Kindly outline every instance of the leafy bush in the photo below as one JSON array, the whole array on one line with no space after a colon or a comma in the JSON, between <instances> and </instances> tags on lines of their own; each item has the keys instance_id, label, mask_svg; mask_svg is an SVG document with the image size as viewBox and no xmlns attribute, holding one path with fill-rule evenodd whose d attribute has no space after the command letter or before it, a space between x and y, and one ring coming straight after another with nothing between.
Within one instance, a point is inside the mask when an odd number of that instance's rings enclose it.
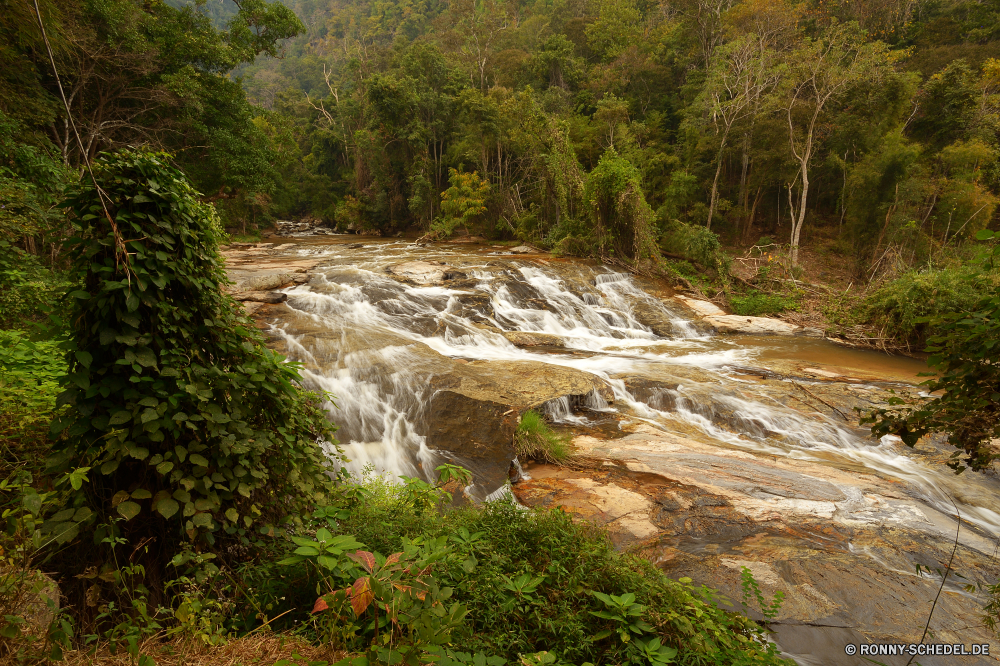
<instances>
[{"instance_id":1,"label":"leafy bush","mask_svg":"<svg viewBox=\"0 0 1000 666\"><path fill-rule=\"evenodd\" d=\"M514 436L515 451L520 460L536 459L551 462L558 462L565 459L570 453L568 436L559 434L551 429L540 414L532 409L522 415Z\"/></svg>"},{"instance_id":2,"label":"leafy bush","mask_svg":"<svg viewBox=\"0 0 1000 666\"><path fill-rule=\"evenodd\" d=\"M89 479L70 501L72 507L88 505L96 512L90 527L103 523L95 538L124 538L136 545L155 538L156 548L135 552L133 563L144 563L153 579L163 581L165 563L188 541L209 547L222 535L245 543L253 524L299 514L331 488L331 463L317 439L331 439L331 427L320 408L296 387L297 370L265 347L261 336L219 286L227 280L217 246L221 232L211 206L200 203L184 176L168 164L166 155L127 151L97 159L95 170L119 231L113 231L94 188L85 186L68 199L78 236L71 239L72 280L83 287L66 295L71 329L67 357L69 368L58 403L70 409L51 425L58 437L49 471L57 474L75 468L89 469ZM122 242L128 258L118 251Z\"/></svg>"},{"instance_id":3,"label":"leafy bush","mask_svg":"<svg viewBox=\"0 0 1000 666\"><path fill-rule=\"evenodd\" d=\"M800 306L797 297L782 294L768 293L751 290L747 293L742 295L730 295L729 301L734 313L743 316L761 316L780 313L789 310L798 310Z\"/></svg>"},{"instance_id":4,"label":"leafy bush","mask_svg":"<svg viewBox=\"0 0 1000 666\"><path fill-rule=\"evenodd\" d=\"M4 449L5 468L34 457L30 462L37 464L39 451L47 447L47 427L55 409L56 397L60 390L59 381L66 371L65 358L56 341L31 341L25 333L15 330L0 330L0 444Z\"/></svg>"},{"instance_id":5,"label":"leafy bush","mask_svg":"<svg viewBox=\"0 0 1000 666\"><path fill-rule=\"evenodd\" d=\"M907 404L900 398L893 398L891 407L876 410L867 415L861 423L872 423L872 434L878 437L894 433L912 448L924 434L939 432L948 433L949 441L958 449L949 465L960 472L967 465L977 470L987 468L996 456L991 444L1000 434L1000 368L997 362L1000 351L1000 287L992 287L963 310L943 313L915 323L924 324L935 333L928 338L929 365L938 375L922 383L926 391L935 397L917 404ZM991 269L996 258L1000 258L1000 246L996 246L988 263ZM993 231L978 232L979 239L986 240L996 237ZM1000 605L994 600L993 613Z\"/></svg>"},{"instance_id":6,"label":"leafy bush","mask_svg":"<svg viewBox=\"0 0 1000 666\"><path fill-rule=\"evenodd\" d=\"M906 344L918 346L927 338L940 333L933 319L946 313L972 311L979 303L983 293L995 279L973 264L958 267L921 272L911 271L894 280L883 284L866 298L861 320L892 338Z\"/></svg>"},{"instance_id":7,"label":"leafy bush","mask_svg":"<svg viewBox=\"0 0 1000 666\"><path fill-rule=\"evenodd\" d=\"M661 229L660 248L666 253L687 258L717 272L721 275L728 274L730 259L722 250L718 235L703 226L687 224L679 220L664 217L666 210L661 208L659 225Z\"/></svg>"},{"instance_id":8,"label":"leafy bush","mask_svg":"<svg viewBox=\"0 0 1000 666\"><path fill-rule=\"evenodd\" d=\"M601 158L599 163L587 177L583 198L591 208L597 242L601 254L637 260L658 255L653 228L653 213L643 194L641 172L626 158L621 156L613 149L609 149Z\"/></svg>"},{"instance_id":9,"label":"leafy bush","mask_svg":"<svg viewBox=\"0 0 1000 666\"><path fill-rule=\"evenodd\" d=\"M458 227L463 226L467 229L476 222L487 209L486 202L490 192L490 183L479 176L478 172L464 173L452 168L448 170L451 187L441 193L441 209L444 216L431 224L430 235L435 238L444 238L451 235Z\"/></svg>"},{"instance_id":10,"label":"leafy bush","mask_svg":"<svg viewBox=\"0 0 1000 666\"><path fill-rule=\"evenodd\" d=\"M766 646L758 627L746 617L723 612L713 605L711 590L694 590L688 580L672 581L647 561L616 552L603 531L574 521L562 511L527 511L510 502L500 501L443 513L419 511L420 501L409 484L398 485L367 476L354 489L354 499L346 503L335 522L325 518L307 527L306 534L316 534L294 544L309 558L319 542L342 551L326 563L342 570L373 561L371 569L345 571L344 579L354 590L354 575L369 577L391 565L388 554L401 553L395 562L422 562L434 555L426 570L417 568L425 586L452 590L442 612L458 604L467 614L460 625L441 618L452 633L451 643L469 659L449 650L449 661L472 664L471 654L491 655L509 663L598 664L778 664L774 648ZM363 603L368 597L331 591L314 572L293 566L283 573L273 568L263 572L247 570L255 584L267 581L267 593L252 600L254 608L270 605L273 616L291 608L312 608L317 595L328 608L342 607L340 632L350 623L356 626L355 637L342 644L363 650L375 638L376 626L369 607L365 616L346 607L355 597ZM373 560L359 552L352 559L342 543L346 537L364 543ZM314 637L327 640L330 617L313 616ZM398 568L386 575L414 575ZM413 585L410 578L400 585Z\"/></svg>"}]
</instances>

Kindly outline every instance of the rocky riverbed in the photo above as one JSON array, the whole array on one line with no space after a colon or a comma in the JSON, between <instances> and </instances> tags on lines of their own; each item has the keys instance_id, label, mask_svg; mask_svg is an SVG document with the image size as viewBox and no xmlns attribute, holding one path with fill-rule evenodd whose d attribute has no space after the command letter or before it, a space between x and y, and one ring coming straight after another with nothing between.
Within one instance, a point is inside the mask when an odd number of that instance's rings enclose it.
<instances>
[{"instance_id":1,"label":"rocky riverbed","mask_svg":"<svg viewBox=\"0 0 1000 666\"><path fill-rule=\"evenodd\" d=\"M773 624L780 647L801 664L863 664L843 650L848 643L919 641L924 625L955 543L958 513L963 517L952 569L964 579L949 577L930 623L934 642L990 642L979 620L983 599L960 585L994 583L1000 575L994 556L1000 525L997 479L993 473L953 475L941 462L951 452L931 441L911 451L890 440L872 441L858 425L856 410L884 403L890 391L915 393L920 363L835 347L816 331L761 318L740 318L658 283L642 281L590 262L552 258L527 246L510 250L485 244L440 244L421 248L405 241L336 236L230 247L227 253L234 294L247 305L274 348L303 363L305 384L337 396L328 407L351 468L428 476L441 461L463 464L476 475L466 494L476 502L511 492L524 505L557 508L607 527L619 547L641 553L670 573L718 589L737 607L742 599L741 570L750 569L767 599L780 590L786 596ZM580 458L567 467L514 461L512 439L520 414L539 409L555 427L570 433ZM920 664L993 663L994 657L920 657ZM908 657L879 657L885 664L906 663Z\"/></svg>"}]
</instances>

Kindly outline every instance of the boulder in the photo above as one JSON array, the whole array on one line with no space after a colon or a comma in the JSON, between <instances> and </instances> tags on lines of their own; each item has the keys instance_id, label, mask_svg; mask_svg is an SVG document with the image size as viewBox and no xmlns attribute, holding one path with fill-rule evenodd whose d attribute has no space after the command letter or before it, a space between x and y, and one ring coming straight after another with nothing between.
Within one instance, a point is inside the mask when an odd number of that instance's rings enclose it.
<instances>
[{"instance_id":1,"label":"boulder","mask_svg":"<svg viewBox=\"0 0 1000 666\"><path fill-rule=\"evenodd\" d=\"M674 298L692 310L698 315L704 317L724 315L726 312L710 301L700 300L680 295L676 295Z\"/></svg>"},{"instance_id":2,"label":"boulder","mask_svg":"<svg viewBox=\"0 0 1000 666\"><path fill-rule=\"evenodd\" d=\"M564 347L564 340L559 336L545 333L516 331L505 331L501 334L513 344L520 347L533 347L537 346Z\"/></svg>"},{"instance_id":3,"label":"boulder","mask_svg":"<svg viewBox=\"0 0 1000 666\"><path fill-rule=\"evenodd\" d=\"M541 251L533 247L526 245L522 245L507 250L512 254L530 254L541 253Z\"/></svg>"},{"instance_id":4,"label":"boulder","mask_svg":"<svg viewBox=\"0 0 1000 666\"><path fill-rule=\"evenodd\" d=\"M415 283L427 285L440 284L448 280L460 279L466 277L465 273L458 271L442 262L430 261L411 261L386 267L386 272L393 276Z\"/></svg>"},{"instance_id":5,"label":"boulder","mask_svg":"<svg viewBox=\"0 0 1000 666\"><path fill-rule=\"evenodd\" d=\"M565 397L578 404L589 394L597 392L607 401L613 400L612 390L599 378L583 371L532 361L478 361L466 363L456 363L451 371L434 377L431 382L433 393L423 414L420 430L426 434L426 444L429 449L448 452L461 464L473 472L476 484L488 494L505 485L514 456L513 435L520 414L529 409L540 408L547 402Z\"/></svg>"},{"instance_id":6,"label":"boulder","mask_svg":"<svg viewBox=\"0 0 1000 666\"><path fill-rule=\"evenodd\" d=\"M750 335L796 335L803 327L776 319L764 317L747 317L739 315L714 315L703 317L705 321L713 326L721 333L732 333Z\"/></svg>"},{"instance_id":7,"label":"boulder","mask_svg":"<svg viewBox=\"0 0 1000 666\"><path fill-rule=\"evenodd\" d=\"M288 297L287 293L272 291L249 291L245 292L240 292L233 295L236 300L245 302L246 301L261 303L275 304L287 301Z\"/></svg>"}]
</instances>

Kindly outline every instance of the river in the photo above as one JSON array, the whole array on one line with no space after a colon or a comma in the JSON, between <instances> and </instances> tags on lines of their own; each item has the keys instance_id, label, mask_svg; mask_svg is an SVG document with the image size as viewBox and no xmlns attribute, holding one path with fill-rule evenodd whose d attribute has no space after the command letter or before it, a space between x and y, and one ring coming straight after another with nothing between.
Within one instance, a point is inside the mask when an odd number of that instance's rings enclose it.
<instances>
[{"instance_id":1,"label":"river","mask_svg":"<svg viewBox=\"0 0 1000 666\"><path fill-rule=\"evenodd\" d=\"M778 644L800 664L867 663L844 653L846 642L918 640L939 576L916 571L916 565L944 568L961 514L960 548L953 567L971 582L992 583L1000 573L993 558L1000 527L997 475L967 472L957 476L941 462L951 452L938 441L910 450L891 438L875 441L858 425L856 410L884 404L890 392L916 394L922 362L843 347L813 337L718 335L664 285L593 262L534 254L512 255L502 246L450 243L417 246L410 241L336 236L297 239L231 251L228 256L234 280L294 270L308 278L283 289L287 302L261 308L254 314L276 348L303 364L304 385L336 397L327 406L351 471L430 477L442 462L464 465L476 476L464 493L476 502L511 493L530 506L558 506L608 527L620 547L640 551L674 576L688 575L740 599L739 570L749 567L767 593L782 589L787 597L776 623ZM539 409L555 427L571 434L585 460L605 462L567 468L514 460L509 441L520 412ZM939 640L970 643L991 638L975 624L983 599L950 582L934 617ZM926 666L954 658L932 657L920 660Z\"/></svg>"}]
</instances>

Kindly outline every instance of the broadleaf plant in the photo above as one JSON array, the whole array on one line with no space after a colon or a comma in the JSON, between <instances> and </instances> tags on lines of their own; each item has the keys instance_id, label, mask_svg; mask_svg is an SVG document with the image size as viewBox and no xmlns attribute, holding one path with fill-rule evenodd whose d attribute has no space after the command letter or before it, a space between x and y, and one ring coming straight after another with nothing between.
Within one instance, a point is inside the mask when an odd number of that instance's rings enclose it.
<instances>
[{"instance_id":1,"label":"broadleaf plant","mask_svg":"<svg viewBox=\"0 0 1000 666\"><path fill-rule=\"evenodd\" d=\"M102 517L117 512L124 535L136 544L148 536L159 541L156 551L166 560L186 541L212 544L221 533L246 541L254 524L303 515L330 491L338 473L331 454L333 428L321 411L318 398L299 390L297 368L266 348L263 339L234 300L219 288L228 281L218 249L221 233L214 207L201 202L187 180L162 153L124 151L96 159L93 169L118 232L113 227L89 178L66 200L77 234L68 241L75 290L65 296L71 335L66 347L69 369L59 403L70 407L51 427L56 439L49 467L56 471L90 466L89 481L76 491Z\"/></svg>"}]
</instances>

